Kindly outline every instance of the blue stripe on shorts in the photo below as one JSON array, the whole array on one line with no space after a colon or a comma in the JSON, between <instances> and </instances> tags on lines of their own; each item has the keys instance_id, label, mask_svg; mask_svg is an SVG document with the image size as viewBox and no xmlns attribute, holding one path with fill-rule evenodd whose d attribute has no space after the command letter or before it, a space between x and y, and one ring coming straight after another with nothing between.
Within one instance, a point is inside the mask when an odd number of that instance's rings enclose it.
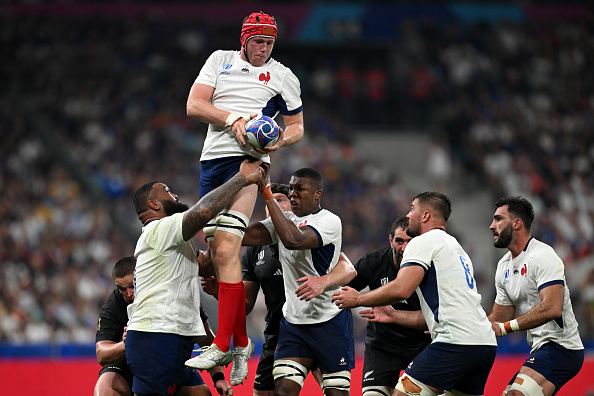
<instances>
[{"instance_id":1,"label":"blue stripe on shorts","mask_svg":"<svg viewBox=\"0 0 594 396\"><path fill-rule=\"evenodd\" d=\"M127 331L126 344L126 358L134 376L132 389L135 394L142 395L148 395L157 394L162 395L177 394L183 386L193 386L205 384L200 375L196 370L185 367L184 362L190 358L194 345L191 337L167 333L155 333L135 331Z\"/></svg>"}]
</instances>

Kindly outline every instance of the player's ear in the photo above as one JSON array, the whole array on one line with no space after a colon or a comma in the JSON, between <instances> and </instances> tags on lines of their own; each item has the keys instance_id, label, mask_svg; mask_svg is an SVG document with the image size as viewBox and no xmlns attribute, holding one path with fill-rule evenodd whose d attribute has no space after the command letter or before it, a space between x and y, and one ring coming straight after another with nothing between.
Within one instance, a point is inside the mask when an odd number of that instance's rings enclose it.
<instances>
[{"instance_id":1,"label":"player's ear","mask_svg":"<svg viewBox=\"0 0 594 396\"><path fill-rule=\"evenodd\" d=\"M316 190L314 194L314 198L317 200L320 200L323 194L323 191L321 190Z\"/></svg>"},{"instance_id":2,"label":"player's ear","mask_svg":"<svg viewBox=\"0 0 594 396\"><path fill-rule=\"evenodd\" d=\"M153 199L149 199L147 203L148 203L149 208L153 210L158 211L160 207L160 202L157 202L159 201Z\"/></svg>"}]
</instances>

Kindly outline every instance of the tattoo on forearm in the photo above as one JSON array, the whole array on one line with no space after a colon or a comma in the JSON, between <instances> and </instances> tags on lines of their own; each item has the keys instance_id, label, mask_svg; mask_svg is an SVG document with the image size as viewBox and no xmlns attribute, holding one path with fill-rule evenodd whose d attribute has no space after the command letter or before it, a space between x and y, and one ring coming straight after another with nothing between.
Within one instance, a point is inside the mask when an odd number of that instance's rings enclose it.
<instances>
[{"instance_id":1,"label":"tattoo on forearm","mask_svg":"<svg viewBox=\"0 0 594 396\"><path fill-rule=\"evenodd\" d=\"M241 189L247 185L247 178L241 174L237 174L225 183L212 191L203 197L184 214L182 230L185 241L191 238L211 220L223 209L227 206L232 199Z\"/></svg>"}]
</instances>

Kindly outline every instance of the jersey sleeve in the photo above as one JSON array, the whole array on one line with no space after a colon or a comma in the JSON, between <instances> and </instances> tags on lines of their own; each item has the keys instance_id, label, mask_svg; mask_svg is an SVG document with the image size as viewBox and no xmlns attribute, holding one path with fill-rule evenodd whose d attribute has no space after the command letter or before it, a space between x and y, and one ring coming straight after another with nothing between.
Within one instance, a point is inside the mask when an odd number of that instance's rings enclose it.
<instances>
[{"instance_id":1,"label":"jersey sleeve","mask_svg":"<svg viewBox=\"0 0 594 396\"><path fill-rule=\"evenodd\" d=\"M204 64L197 77L194 83L204 84L216 88L216 83L218 74L219 64L220 63L219 58L222 52L223 51L219 50L212 53L209 57Z\"/></svg>"},{"instance_id":2,"label":"jersey sleeve","mask_svg":"<svg viewBox=\"0 0 594 396\"><path fill-rule=\"evenodd\" d=\"M255 275L254 270L254 253L258 250L254 247L248 247L244 253L241 258L242 280L247 281L258 281Z\"/></svg>"},{"instance_id":3,"label":"jersey sleeve","mask_svg":"<svg viewBox=\"0 0 594 396\"><path fill-rule=\"evenodd\" d=\"M333 243L335 243L338 238L340 238L342 231L342 226L340 218L334 214L328 216L324 216L316 219L310 223L306 225L310 227L315 231L318 236L319 242L319 246L324 246Z\"/></svg>"},{"instance_id":4,"label":"jersey sleeve","mask_svg":"<svg viewBox=\"0 0 594 396\"><path fill-rule=\"evenodd\" d=\"M272 240L272 244L274 244L279 243L279 239L278 234L277 234L273 223L271 217L261 221L261 223L266 227L270 234Z\"/></svg>"},{"instance_id":5,"label":"jersey sleeve","mask_svg":"<svg viewBox=\"0 0 594 396\"><path fill-rule=\"evenodd\" d=\"M99 316L97 329L96 336L96 342L103 341L112 341L117 342L121 341L125 324L119 323L111 312L109 304L106 302L100 311Z\"/></svg>"},{"instance_id":6,"label":"jersey sleeve","mask_svg":"<svg viewBox=\"0 0 594 396\"><path fill-rule=\"evenodd\" d=\"M495 303L502 306L510 306L514 304L509 297L503 285L505 275L503 267L500 263L505 260L505 256L500 262L497 267L495 278L495 286L496 292Z\"/></svg>"},{"instance_id":7,"label":"jersey sleeve","mask_svg":"<svg viewBox=\"0 0 594 396\"><path fill-rule=\"evenodd\" d=\"M163 254L168 255L179 246L185 243L183 238L182 227L183 213L177 213L171 216L168 216L158 221L156 225L147 230L146 242L157 251Z\"/></svg>"},{"instance_id":8,"label":"jersey sleeve","mask_svg":"<svg viewBox=\"0 0 594 396\"><path fill-rule=\"evenodd\" d=\"M369 254L366 254L359 259L354 265L355 270L357 271L357 275L349 282L347 286L351 287L359 291L370 285L370 281L368 276L369 272L368 267L369 267L370 259Z\"/></svg>"},{"instance_id":9,"label":"jersey sleeve","mask_svg":"<svg viewBox=\"0 0 594 396\"><path fill-rule=\"evenodd\" d=\"M281 114L286 115L294 115L300 113L302 110L302 101L300 96L301 92L300 87L300 83L298 79L291 70L288 70L285 76L283 83L281 92L281 96L284 102L285 106L281 106L280 109Z\"/></svg>"},{"instance_id":10,"label":"jersey sleeve","mask_svg":"<svg viewBox=\"0 0 594 396\"><path fill-rule=\"evenodd\" d=\"M533 271L532 277L533 276L539 291L544 287L553 284L565 284L564 267L563 262L553 249L546 245L546 249L537 250L534 262L538 265L531 266Z\"/></svg>"},{"instance_id":11,"label":"jersey sleeve","mask_svg":"<svg viewBox=\"0 0 594 396\"><path fill-rule=\"evenodd\" d=\"M419 265L423 267L427 271L431 267L434 250L427 245L427 240L422 235L412 239L408 244L405 249L401 265L401 268L411 265Z\"/></svg>"}]
</instances>

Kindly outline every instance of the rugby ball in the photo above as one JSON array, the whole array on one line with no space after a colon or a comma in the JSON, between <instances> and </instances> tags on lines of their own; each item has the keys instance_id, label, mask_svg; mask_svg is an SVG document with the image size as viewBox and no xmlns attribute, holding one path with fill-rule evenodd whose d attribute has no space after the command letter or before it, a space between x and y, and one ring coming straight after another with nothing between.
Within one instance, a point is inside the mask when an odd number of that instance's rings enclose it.
<instances>
[{"instance_id":1,"label":"rugby ball","mask_svg":"<svg viewBox=\"0 0 594 396\"><path fill-rule=\"evenodd\" d=\"M252 147L261 149L275 144L279 137L280 129L276 122L270 117L262 115L247 122L245 127L247 133L246 140Z\"/></svg>"}]
</instances>

